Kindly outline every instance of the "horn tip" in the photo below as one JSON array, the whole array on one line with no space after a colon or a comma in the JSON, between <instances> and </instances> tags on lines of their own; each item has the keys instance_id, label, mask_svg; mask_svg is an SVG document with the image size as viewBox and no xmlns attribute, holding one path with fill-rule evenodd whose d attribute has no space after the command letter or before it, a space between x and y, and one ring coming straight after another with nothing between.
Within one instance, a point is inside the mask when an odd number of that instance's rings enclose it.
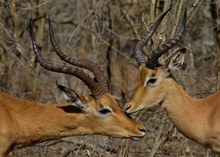
<instances>
[{"instance_id":1,"label":"horn tip","mask_svg":"<svg viewBox=\"0 0 220 157\"><path fill-rule=\"evenodd\" d=\"M57 87L60 88L58 89L62 91L65 87L64 86L57 83Z\"/></svg>"},{"instance_id":2,"label":"horn tip","mask_svg":"<svg viewBox=\"0 0 220 157\"><path fill-rule=\"evenodd\" d=\"M47 19L50 25L51 21L51 18L48 14L47 17Z\"/></svg>"},{"instance_id":3,"label":"horn tip","mask_svg":"<svg viewBox=\"0 0 220 157\"><path fill-rule=\"evenodd\" d=\"M172 8L172 3L169 8L168 8L166 12L165 10L165 13L169 12Z\"/></svg>"},{"instance_id":4,"label":"horn tip","mask_svg":"<svg viewBox=\"0 0 220 157\"><path fill-rule=\"evenodd\" d=\"M182 24L185 30L187 23L187 8L185 6L184 13L182 23Z\"/></svg>"},{"instance_id":5,"label":"horn tip","mask_svg":"<svg viewBox=\"0 0 220 157\"><path fill-rule=\"evenodd\" d=\"M185 6L184 12L184 16L186 19L187 15L187 8Z\"/></svg>"},{"instance_id":6,"label":"horn tip","mask_svg":"<svg viewBox=\"0 0 220 157\"><path fill-rule=\"evenodd\" d=\"M168 9L162 14L160 18L163 19L166 15L171 9L171 5L169 8L170 9Z\"/></svg>"}]
</instances>

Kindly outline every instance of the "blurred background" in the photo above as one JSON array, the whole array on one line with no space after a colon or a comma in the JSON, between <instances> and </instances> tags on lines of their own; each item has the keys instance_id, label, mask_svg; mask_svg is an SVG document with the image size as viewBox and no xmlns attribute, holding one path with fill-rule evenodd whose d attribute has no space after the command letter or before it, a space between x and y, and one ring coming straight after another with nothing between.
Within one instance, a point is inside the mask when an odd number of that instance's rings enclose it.
<instances>
[{"instance_id":1,"label":"blurred background","mask_svg":"<svg viewBox=\"0 0 220 157\"><path fill-rule=\"evenodd\" d=\"M219 10L220 5L218 0L148 0L66 0L0 0L0 90L21 98L31 100L35 100L46 103L63 103L65 101L56 86L57 82L73 89L80 94L85 95L90 94L90 92L83 82L72 76L46 71L36 63L34 54L32 48L29 32L29 25L30 19L35 19L35 29L37 41L42 47L42 55L55 63L62 63L53 51L49 39L47 19L45 17L49 15L52 19L55 36L62 50L70 56L80 59L87 59L98 63L102 68L109 81L112 93L114 97L122 107L129 99L135 87L138 71L138 67L134 59L133 52L136 41L141 38L158 16L172 5L172 9L165 18L150 42L146 45L145 50L146 54L159 45L174 36L180 25L185 6L188 12L188 22L187 31L181 43L170 51L174 51L178 46L185 47L187 51L183 67L179 70L174 72L176 79L190 95L196 98L203 98L219 90L220 53ZM116 139L97 135L93 136L77 136L65 138L58 140L45 142L10 152L9 157L59 157L83 156L94 157L170 157L197 157L206 156L215 157L215 154L194 142L186 138L173 127L171 123L167 118L165 111L158 106L137 115L137 119L145 124L147 128L147 134L143 140L137 141L122 139Z\"/></svg>"}]
</instances>

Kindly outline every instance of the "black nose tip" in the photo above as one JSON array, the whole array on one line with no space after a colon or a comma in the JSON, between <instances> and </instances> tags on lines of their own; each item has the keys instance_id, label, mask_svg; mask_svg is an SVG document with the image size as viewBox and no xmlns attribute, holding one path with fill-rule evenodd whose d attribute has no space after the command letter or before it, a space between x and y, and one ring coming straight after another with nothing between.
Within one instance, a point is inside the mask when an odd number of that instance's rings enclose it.
<instances>
[{"instance_id":1,"label":"black nose tip","mask_svg":"<svg viewBox=\"0 0 220 157\"><path fill-rule=\"evenodd\" d=\"M146 133L146 129L144 128L138 128L139 130L140 131L144 133Z\"/></svg>"}]
</instances>

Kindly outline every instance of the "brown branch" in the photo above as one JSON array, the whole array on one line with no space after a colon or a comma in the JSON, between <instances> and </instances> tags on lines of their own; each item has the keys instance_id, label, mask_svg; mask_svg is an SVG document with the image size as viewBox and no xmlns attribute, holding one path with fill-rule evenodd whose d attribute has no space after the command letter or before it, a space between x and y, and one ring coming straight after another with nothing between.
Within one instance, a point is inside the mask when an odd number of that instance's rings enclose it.
<instances>
[{"instance_id":1,"label":"brown branch","mask_svg":"<svg viewBox=\"0 0 220 157\"><path fill-rule=\"evenodd\" d=\"M205 0L196 0L192 6L189 10L187 14L188 14L188 24L190 22L195 15L199 10L201 7L201 6Z\"/></svg>"},{"instance_id":2,"label":"brown branch","mask_svg":"<svg viewBox=\"0 0 220 157\"><path fill-rule=\"evenodd\" d=\"M162 118L160 128L159 126L159 130L156 136L155 142L153 148L149 157L154 157L156 153L156 152L161 144L168 138L169 131L167 131L164 135L163 132L165 130L163 130L165 126L165 121L167 120L167 116L165 114Z\"/></svg>"},{"instance_id":3,"label":"brown branch","mask_svg":"<svg viewBox=\"0 0 220 157\"><path fill-rule=\"evenodd\" d=\"M139 34L135 28L134 25L133 21L131 20L128 14L123 13L126 21L129 25L132 31L136 38L136 39L140 40L141 38Z\"/></svg>"},{"instance_id":4,"label":"brown branch","mask_svg":"<svg viewBox=\"0 0 220 157\"><path fill-rule=\"evenodd\" d=\"M96 8L104 2L105 1L99 1L95 6L92 10L91 8L91 10L80 22L71 34L69 39L68 42L69 43L70 43L73 37L73 36L76 32L86 19L88 19L92 14Z\"/></svg>"},{"instance_id":5,"label":"brown branch","mask_svg":"<svg viewBox=\"0 0 220 157\"><path fill-rule=\"evenodd\" d=\"M171 34L171 36L174 36L176 32L180 22L181 17L182 19L182 14L181 13L183 12L184 8L183 9L184 1L185 0L181 0L179 1L181 2L177 3L176 4L174 12L174 15L178 15L175 17L175 23L174 28Z\"/></svg>"},{"instance_id":6,"label":"brown branch","mask_svg":"<svg viewBox=\"0 0 220 157\"><path fill-rule=\"evenodd\" d=\"M98 148L106 151L104 152L106 156L112 157L112 155L108 152L112 152L117 153L117 148L113 146L109 145L103 145L103 143L95 141L96 140L86 141L80 139L76 139L72 137L68 137L66 138L62 138L60 141L66 142L78 145L85 145L87 147L91 149L96 149Z\"/></svg>"},{"instance_id":7,"label":"brown branch","mask_svg":"<svg viewBox=\"0 0 220 157\"><path fill-rule=\"evenodd\" d=\"M155 19L155 12L156 8L157 0L151 0L151 4L150 13L150 21L154 21Z\"/></svg>"},{"instance_id":8,"label":"brown branch","mask_svg":"<svg viewBox=\"0 0 220 157\"><path fill-rule=\"evenodd\" d=\"M167 29L170 24L168 24L168 18L170 13L167 15L168 17L164 18L162 23L161 24L160 28L161 26L161 34L164 34L164 32L167 32ZM163 12L164 12L170 8L172 4L172 1L174 0L166 0L164 5Z\"/></svg>"}]
</instances>

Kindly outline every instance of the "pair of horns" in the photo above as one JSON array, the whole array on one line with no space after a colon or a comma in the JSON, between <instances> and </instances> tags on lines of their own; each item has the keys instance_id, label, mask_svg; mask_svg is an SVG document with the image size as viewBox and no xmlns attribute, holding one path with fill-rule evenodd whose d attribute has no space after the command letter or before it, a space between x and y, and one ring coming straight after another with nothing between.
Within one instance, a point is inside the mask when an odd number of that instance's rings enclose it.
<instances>
[{"instance_id":1,"label":"pair of horns","mask_svg":"<svg viewBox=\"0 0 220 157\"><path fill-rule=\"evenodd\" d=\"M174 47L182 38L184 34L186 29L187 19L187 12L185 8L184 14L182 20L182 24L180 29L179 32L176 33L174 37L159 47L151 51L148 56L147 61L145 58L143 52L143 48L145 44L149 41L156 30L164 18L170 10L170 8L165 12L163 13L149 29L144 38L141 39L137 44L134 51L135 58L139 66L143 64L145 64L145 66L151 69L155 69L157 67L161 66L161 65L158 61L159 58L170 49Z\"/></svg>"},{"instance_id":2,"label":"pair of horns","mask_svg":"<svg viewBox=\"0 0 220 157\"><path fill-rule=\"evenodd\" d=\"M53 49L60 58L62 60L72 65L77 66L77 67L74 67L65 65L57 65L50 63L48 59L43 59L42 55L41 54L41 49L36 42L35 36L33 28L33 21L30 22L30 33L34 52L36 56L36 60L38 61L41 66L48 70L56 72L61 73L72 75L80 79L88 86L91 91L93 96L97 99L104 95L105 93L109 92L109 88L107 79L105 78L103 73L100 67L95 63L88 60L78 60L74 58L69 57L69 56L62 52L57 43L55 39L54 35L50 18L48 18L49 31L51 44L53 48ZM81 68L84 68L89 70L93 73L95 78L90 77L89 75L84 72Z\"/></svg>"}]
</instances>

